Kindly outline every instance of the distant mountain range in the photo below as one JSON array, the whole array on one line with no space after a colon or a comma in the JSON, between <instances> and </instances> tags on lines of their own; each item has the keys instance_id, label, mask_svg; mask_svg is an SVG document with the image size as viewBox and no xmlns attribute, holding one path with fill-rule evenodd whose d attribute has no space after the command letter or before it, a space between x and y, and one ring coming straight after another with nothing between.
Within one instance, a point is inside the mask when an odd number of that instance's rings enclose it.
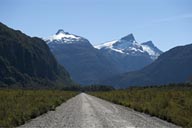
<instances>
[{"instance_id":1,"label":"distant mountain range","mask_svg":"<svg viewBox=\"0 0 192 128\"><path fill-rule=\"evenodd\" d=\"M96 48L105 56L106 56L120 69L121 73L138 70L151 63L156 59L157 59L160 54L162 54L162 51L157 48L152 42L153 41L148 41L144 43L141 43L141 44L136 41L132 33L118 40L116 40L99 45L93 46Z\"/></svg>"},{"instance_id":2,"label":"distant mountain range","mask_svg":"<svg viewBox=\"0 0 192 128\"><path fill-rule=\"evenodd\" d=\"M68 73L63 67L59 65L46 44L42 39L35 37L32 38L24 34L20 31L11 29L4 25L5 24L0 23L0 87L16 87L35 88L54 88L60 86L60 87L69 86L73 83L72 82Z\"/></svg>"},{"instance_id":3,"label":"distant mountain range","mask_svg":"<svg viewBox=\"0 0 192 128\"><path fill-rule=\"evenodd\" d=\"M70 86L74 84L71 78L76 82L85 85L95 84L112 85L115 87L124 88L130 86L163 85L164 84L192 81L192 44L184 46L178 46L164 53L160 50L150 41L142 43L138 43L132 33L118 40L113 41L101 44L93 47L91 44L86 38L65 32L61 29L55 34L44 40L36 37L29 37L20 31L9 28L0 22L0 87L11 87L34 88L53 88ZM57 59L60 64L57 63L56 59ZM70 79L69 72L71 76Z\"/></svg>"},{"instance_id":4,"label":"distant mountain range","mask_svg":"<svg viewBox=\"0 0 192 128\"><path fill-rule=\"evenodd\" d=\"M116 67L105 57L100 54L99 50L95 49L90 43L87 39L62 31L64 30L59 30L56 34L47 39L46 40L46 41L48 45L60 64L62 64L69 72L73 80L81 84L91 84L98 83L99 80L108 77L110 77L112 73L112 75L116 75L117 69L113 68Z\"/></svg>"},{"instance_id":5,"label":"distant mountain range","mask_svg":"<svg viewBox=\"0 0 192 128\"><path fill-rule=\"evenodd\" d=\"M120 39L115 41L109 42L99 45L93 47L90 42L86 39L82 37L72 34L65 32L61 29L56 33L45 40L58 61L61 64L68 70L73 80L74 80L78 83L85 85L94 84L103 84L100 81L125 72L138 70L151 63L162 53L151 41L146 42L141 44L137 43L132 33Z\"/></svg>"},{"instance_id":6,"label":"distant mountain range","mask_svg":"<svg viewBox=\"0 0 192 128\"><path fill-rule=\"evenodd\" d=\"M119 53L123 55L130 56L146 56L152 59L153 60L157 59L158 57L162 52L163 51L159 50L156 46L155 47L152 41L148 41L144 43L140 44L136 41L133 35L134 34L130 34L118 40L110 41L112 42L107 42L103 44L94 46L96 48L102 51L104 51L111 54L112 53Z\"/></svg>"},{"instance_id":7,"label":"distant mountain range","mask_svg":"<svg viewBox=\"0 0 192 128\"><path fill-rule=\"evenodd\" d=\"M113 77L101 82L103 83L115 86L116 87L140 86L153 85L160 85L172 83L179 83L192 81L192 67L191 69L192 61L192 44L189 45L181 46L180 46L173 48L159 56L159 58L153 62L153 63L138 71L130 72L129 72Z\"/></svg>"}]
</instances>

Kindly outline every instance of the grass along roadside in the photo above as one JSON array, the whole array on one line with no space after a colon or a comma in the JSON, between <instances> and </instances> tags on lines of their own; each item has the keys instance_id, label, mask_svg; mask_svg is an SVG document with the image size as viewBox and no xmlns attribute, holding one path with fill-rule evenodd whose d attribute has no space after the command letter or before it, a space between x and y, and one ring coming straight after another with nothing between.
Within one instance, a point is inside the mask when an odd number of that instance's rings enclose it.
<instances>
[{"instance_id":1,"label":"grass along roadside","mask_svg":"<svg viewBox=\"0 0 192 128\"><path fill-rule=\"evenodd\" d=\"M50 110L53 110L62 103L74 96L77 95L77 92L66 91L52 90L6 90L2 89L1 91L0 89L0 127L11 127L18 126L25 123L25 121L29 120L38 116Z\"/></svg>"},{"instance_id":2,"label":"grass along roadside","mask_svg":"<svg viewBox=\"0 0 192 128\"><path fill-rule=\"evenodd\" d=\"M176 124L184 127L188 128L192 127L192 87L188 86L189 87L182 87L182 84L181 87L177 86L152 87L140 88L132 88L124 90L119 90L107 92L96 92L88 93L95 96L112 102L118 104L135 109L135 110L149 114L153 116L156 116L160 118Z\"/></svg>"}]
</instances>

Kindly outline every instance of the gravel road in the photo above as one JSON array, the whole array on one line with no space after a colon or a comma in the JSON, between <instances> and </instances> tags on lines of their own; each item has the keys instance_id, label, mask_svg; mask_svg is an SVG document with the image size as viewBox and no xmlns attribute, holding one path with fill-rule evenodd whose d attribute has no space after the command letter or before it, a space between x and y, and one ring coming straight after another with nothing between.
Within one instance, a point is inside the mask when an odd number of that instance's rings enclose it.
<instances>
[{"instance_id":1,"label":"gravel road","mask_svg":"<svg viewBox=\"0 0 192 128\"><path fill-rule=\"evenodd\" d=\"M178 126L148 115L134 111L134 110L118 105L116 105L107 101L88 95L84 93L82 93L72 98L58 107L57 107L55 111L51 111L36 118L32 120L21 126L19 127L24 128L177 128Z\"/></svg>"}]
</instances>

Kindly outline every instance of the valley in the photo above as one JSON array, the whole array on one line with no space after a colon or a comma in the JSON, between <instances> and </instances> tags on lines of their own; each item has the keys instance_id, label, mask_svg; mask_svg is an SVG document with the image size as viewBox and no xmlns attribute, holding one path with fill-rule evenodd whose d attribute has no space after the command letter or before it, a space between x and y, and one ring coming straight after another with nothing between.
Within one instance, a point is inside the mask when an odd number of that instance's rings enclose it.
<instances>
[{"instance_id":1,"label":"valley","mask_svg":"<svg viewBox=\"0 0 192 128\"><path fill-rule=\"evenodd\" d=\"M182 127L187 128L192 128L192 122L192 46L189 33L181 32L180 28L176 31L177 26L170 29L166 28L159 31L155 29L137 29L138 25L143 25L145 20L143 13L137 22L132 16L133 23L129 24L130 18L122 24L110 24L115 20L122 21L128 13L126 11L121 19L117 18L124 13L110 13L114 10L118 12L120 10L112 8L108 11L109 17L118 14L112 21L99 19L90 22L93 17L97 16L92 14L85 18L84 16L80 18L77 12L73 15L67 15L77 9L65 9L52 15L52 13L62 8L53 9L55 4L59 2L55 2L50 5L51 16L45 17L48 13L32 19L27 23L23 22L27 19L16 16L29 16L21 13L27 12L28 8L19 13L11 20L0 21L0 127L39 128L178 128ZM16 10L24 9L14 3L7 12L16 13L11 9L17 6ZM151 20L146 22L148 27L156 25L154 17ZM37 13L30 15L29 19L34 16L38 15L43 9L42 7ZM191 18L191 16L182 15L177 18ZM96 25L102 23L106 22L102 29ZM77 8L80 3L70 6ZM143 23L136 23L132 29L132 24L141 21ZM173 16L170 21L178 19ZM93 8L89 8L89 10L82 13L89 12ZM1 18L6 13L2 11ZM35 12L34 8L41 6L36 6L31 9ZM28 2L22 7L27 7ZM172 45L168 41L174 41ZM83 23L78 21L84 19ZM10 23L6 25L1 22ZM74 31L79 34L70 33ZM64 28L66 31L57 28ZM94 42L101 39L101 42ZM34 5L30 3L30 8ZM84 21L88 21L85 26ZM102 14L106 12L105 8ZM164 22L168 20L159 20ZM86 8L83 3L82 7ZM135 7L132 11L136 11ZM55 16L60 16L54 19ZM83 8L78 10L80 12ZM154 9L150 12L156 11ZM15 22L17 18L19 21ZM75 20L69 21L74 18Z\"/></svg>"}]
</instances>

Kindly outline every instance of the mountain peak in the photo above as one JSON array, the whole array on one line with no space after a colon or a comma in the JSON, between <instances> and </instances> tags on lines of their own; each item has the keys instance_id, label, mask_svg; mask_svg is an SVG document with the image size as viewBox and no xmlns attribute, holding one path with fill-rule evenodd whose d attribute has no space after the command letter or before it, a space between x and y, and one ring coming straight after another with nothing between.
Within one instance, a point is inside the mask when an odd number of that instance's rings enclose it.
<instances>
[{"instance_id":1,"label":"mountain peak","mask_svg":"<svg viewBox=\"0 0 192 128\"><path fill-rule=\"evenodd\" d=\"M77 42L83 38L78 36L77 36L73 34L71 34L67 32L66 33L63 29L59 29L57 32L57 33L52 36L51 36L47 39L44 40L48 43L49 43L53 41L55 41L57 43L70 43Z\"/></svg>"},{"instance_id":2,"label":"mountain peak","mask_svg":"<svg viewBox=\"0 0 192 128\"><path fill-rule=\"evenodd\" d=\"M95 46L95 48L103 50L111 50L115 52L118 52L125 55L136 55L141 56L139 55L144 55L148 54L152 60L158 59L156 58L163 52L157 48L153 43L152 41L148 41L143 43L137 43L132 33L125 36L120 39L121 40L116 40L99 45Z\"/></svg>"},{"instance_id":3,"label":"mountain peak","mask_svg":"<svg viewBox=\"0 0 192 128\"><path fill-rule=\"evenodd\" d=\"M47 44L52 44L50 45L54 44L52 45L57 44L55 45L60 44L80 44L86 46L84 45L88 46L93 47L87 39L83 37L73 34L69 33L70 32L66 32L62 29L59 29L56 34L55 34L51 36L46 39L43 40L45 40Z\"/></svg>"},{"instance_id":4,"label":"mountain peak","mask_svg":"<svg viewBox=\"0 0 192 128\"><path fill-rule=\"evenodd\" d=\"M148 52L148 53L154 61L156 58L157 60L158 56L163 52L155 46L152 41L146 41L148 42L141 43L141 45L144 51Z\"/></svg>"},{"instance_id":5,"label":"mountain peak","mask_svg":"<svg viewBox=\"0 0 192 128\"><path fill-rule=\"evenodd\" d=\"M126 36L120 39L123 40L130 41L132 41L130 42L135 41L135 39L132 33L130 34L129 34Z\"/></svg>"},{"instance_id":6,"label":"mountain peak","mask_svg":"<svg viewBox=\"0 0 192 128\"><path fill-rule=\"evenodd\" d=\"M147 45L153 47L154 47L154 45L152 41L151 40L143 43L141 44L143 45Z\"/></svg>"},{"instance_id":7,"label":"mountain peak","mask_svg":"<svg viewBox=\"0 0 192 128\"><path fill-rule=\"evenodd\" d=\"M63 29L59 29L56 33L56 35L61 34L61 33L64 34L70 34L66 32L65 33Z\"/></svg>"}]
</instances>

